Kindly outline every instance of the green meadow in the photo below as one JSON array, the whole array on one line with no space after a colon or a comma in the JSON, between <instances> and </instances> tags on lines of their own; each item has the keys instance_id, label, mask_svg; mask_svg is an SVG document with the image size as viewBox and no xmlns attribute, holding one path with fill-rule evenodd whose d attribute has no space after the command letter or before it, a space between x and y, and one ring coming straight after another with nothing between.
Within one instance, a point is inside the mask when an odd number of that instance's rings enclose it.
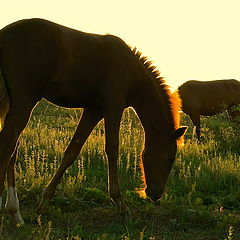
<instances>
[{"instance_id":1,"label":"green meadow","mask_svg":"<svg viewBox=\"0 0 240 240\"><path fill-rule=\"evenodd\" d=\"M104 131L103 122L99 123L92 133L75 162L67 171L57 189L55 196L51 201L48 211L43 215L36 215L36 209L41 198L42 191L54 174L60 163L63 154L74 132L81 114L81 110L69 110L57 107L42 101L34 110L30 120L20 139L19 155L16 168L17 187L20 203L20 209L26 224L20 227L11 226L10 218L3 208L0 220L0 239L9 240L21 239L48 240L52 239L63 240L97 239L102 240L136 240L140 239L163 240L197 240L240 239L240 134L239 123L229 122L228 117L225 113L209 118L202 118L202 130L203 140L201 144L197 143L194 133L192 124L187 116L182 113L182 125L189 126L185 139L185 145L178 150L176 161L170 175L166 189L158 204L154 204L148 199L141 198L136 191L142 186L139 168L140 155L144 141L144 133L140 123L134 112L130 109L125 110L121 123L119 167L122 192L131 210L130 218L116 214L114 205L107 192L107 173L108 165L104 149ZM4 192L4 202L6 198L6 192Z\"/></svg>"}]
</instances>

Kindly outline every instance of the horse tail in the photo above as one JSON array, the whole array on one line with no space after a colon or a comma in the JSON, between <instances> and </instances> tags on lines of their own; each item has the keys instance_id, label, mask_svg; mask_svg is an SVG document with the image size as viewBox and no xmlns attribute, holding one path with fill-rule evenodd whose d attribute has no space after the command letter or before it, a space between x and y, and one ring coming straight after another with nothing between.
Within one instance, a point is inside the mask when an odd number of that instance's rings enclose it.
<instances>
[{"instance_id":1,"label":"horse tail","mask_svg":"<svg viewBox=\"0 0 240 240\"><path fill-rule=\"evenodd\" d=\"M10 108L10 100L8 91L6 85L5 80L2 74L1 57L1 52L2 48L1 43L1 38L0 40L0 129L2 129L4 125L5 120L8 112L9 112Z\"/></svg>"}]
</instances>

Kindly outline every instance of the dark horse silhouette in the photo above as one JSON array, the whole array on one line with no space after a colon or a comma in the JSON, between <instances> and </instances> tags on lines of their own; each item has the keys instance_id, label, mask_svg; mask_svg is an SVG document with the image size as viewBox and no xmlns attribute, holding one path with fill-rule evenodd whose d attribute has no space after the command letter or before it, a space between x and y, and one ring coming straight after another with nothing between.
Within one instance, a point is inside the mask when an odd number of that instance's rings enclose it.
<instances>
[{"instance_id":1,"label":"dark horse silhouette","mask_svg":"<svg viewBox=\"0 0 240 240\"><path fill-rule=\"evenodd\" d=\"M110 35L99 35L86 33L75 30L41 19L30 19L16 22L7 26L0 31L0 66L2 74L0 81L0 113L3 128L0 134L0 198L1 202L5 178L7 176L8 191L7 196L6 208L15 224L23 223L19 210L19 203L15 188L15 178L14 174L19 135L26 126L32 110L39 100L43 98L57 105L68 108L84 108L80 122L72 139L64 154L61 164L55 175L43 192L42 200L38 208L40 212L47 207L49 201L52 197L59 182L66 169L70 166L78 155L85 141L98 122L104 118L105 122L105 135L106 139L105 148L109 164L109 188L110 194L120 212L127 212L128 208L123 199L120 192L117 164L119 140L119 126L123 110L130 106L134 108L140 119L145 131L145 146L142 156L143 173L146 186L145 193L154 200L159 199L164 189L170 171L174 162L177 146L175 141L184 134L186 127L179 128L178 107L178 99L172 99L167 85L149 61L136 50L131 50L120 38Z\"/></svg>"},{"instance_id":2,"label":"dark horse silhouette","mask_svg":"<svg viewBox=\"0 0 240 240\"><path fill-rule=\"evenodd\" d=\"M227 110L231 118L234 118L236 114L231 108L236 105L240 104L240 82L234 79L228 79L224 80L202 81L191 80L186 82L178 87L178 92L182 101L182 111L188 115L189 115L193 123L196 128L196 132L198 140L200 140L200 115L207 116L211 116L222 112Z\"/></svg>"}]
</instances>

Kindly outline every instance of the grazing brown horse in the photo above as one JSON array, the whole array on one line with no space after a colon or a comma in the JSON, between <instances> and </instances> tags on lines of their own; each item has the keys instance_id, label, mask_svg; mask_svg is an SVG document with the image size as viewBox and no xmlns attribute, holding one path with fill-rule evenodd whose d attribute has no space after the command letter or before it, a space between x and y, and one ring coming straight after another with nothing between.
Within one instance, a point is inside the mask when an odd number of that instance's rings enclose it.
<instances>
[{"instance_id":1,"label":"grazing brown horse","mask_svg":"<svg viewBox=\"0 0 240 240\"><path fill-rule=\"evenodd\" d=\"M55 175L43 192L42 200L39 206L39 211L45 209L66 169L74 162L88 136L99 121L104 118L105 122L105 135L106 139L105 148L109 164L109 188L110 194L120 212L126 212L128 209L120 193L117 164L119 141L119 127L122 114L124 109L130 106L134 108L140 119L145 131L145 146L142 156L142 162L147 195L154 200L159 199L164 189L170 171L174 162L177 146L175 141L184 134L186 127L179 128L177 99L172 99L168 87L150 62L137 51L129 48L120 38L110 35L99 35L86 33L65 27L46 20L37 19L22 20L7 26L0 31L0 66L2 74L0 80L0 111L3 127L0 133L0 200L2 201L5 177L7 176L8 190L6 208L15 224L23 223L19 210L19 203L16 192L14 175L19 135L25 127L35 105L43 98L57 105L68 108L84 108L81 119L74 135L64 154L61 164Z\"/></svg>"},{"instance_id":2,"label":"grazing brown horse","mask_svg":"<svg viewBox=\"0 0 240 240\"><path fill-rule=\"evenodd\" d=\"M200 140L200 115L207 116L211 116L222 112L227 110L231 117L234 117L231 110L232 106L240 104L240 82L234 79L227 79L225 80L203 81L198 81L194 80L188 81L183 84L178 88L178 92L182 101L182 111L188 115L189 115L193 123L196 128L196 132L198 140Z\"/></svg>"}]
</instances>

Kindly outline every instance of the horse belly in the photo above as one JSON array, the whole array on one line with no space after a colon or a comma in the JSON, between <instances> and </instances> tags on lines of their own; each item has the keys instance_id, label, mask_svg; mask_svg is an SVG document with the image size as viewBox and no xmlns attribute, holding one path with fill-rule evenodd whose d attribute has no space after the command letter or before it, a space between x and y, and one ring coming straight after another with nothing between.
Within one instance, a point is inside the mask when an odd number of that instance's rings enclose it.
<instances>
[{"instance_id":1,"label":"horse belly","mask_svg":"<svg viewBox=\"0 0 240 240\"><path fill-rule=\"evenodd\" d=\"M202 104L201 109L201 115L208 116L214 116L212 115L218 114L222 112L227 109L228 106L225 104L221 102L220 104L220 102L216 104L206 103L207 104Z\"/></svg>"},{"instance_id":2,"label":"horse belly","mask_svg":"<svg viewBox=\"0 0 240 240\"><path fill-rule=\"evenodd\" d=\"M71 82L67 81L65 82L60 84L58 83L54 83L45 91L44 98L50 102L56 104L56 105L68 108L78 108L93 107L97 107L98 105L97 101L98 97L96 92L91 88L82 84L71 84Z\"/></svg>"}]
</instances>

